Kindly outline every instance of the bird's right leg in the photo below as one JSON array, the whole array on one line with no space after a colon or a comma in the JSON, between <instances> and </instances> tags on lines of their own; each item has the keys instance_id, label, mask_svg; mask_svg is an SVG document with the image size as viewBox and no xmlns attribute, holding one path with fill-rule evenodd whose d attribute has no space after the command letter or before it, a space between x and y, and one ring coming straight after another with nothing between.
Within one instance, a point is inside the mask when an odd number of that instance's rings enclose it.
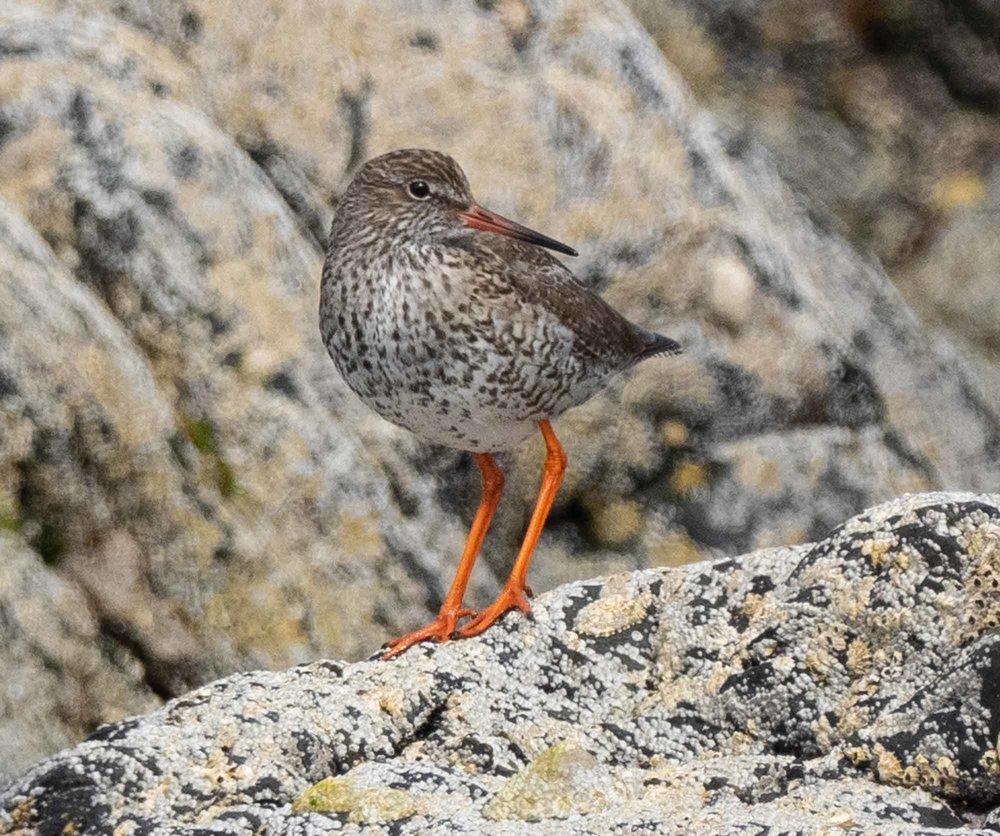
<instances>
[{"instance_id":1,"label":"bird's right leg","mask_svg":"<svg viewBox=\"0 0 1000 836\"><path fill-rule=\"evenodd\" d=\"M531 594L526 582L527 574L535 548L565 473L567 462L566 455L548 420L541 420L539 424L547 449L542 482L531 519L512 571L499 596L490 606L480 612L468 623L459 630L459 638L467 638L481 634L511 609L517 609L526 615L532 612L526 596Z\"/></svg>"},{"instance_id":2,"label":"bird's right leg","mask_svg":"<svg viewBox=\"0 0 1000 836\"><path fill-rule=\"evenodd\" d=\"M482 474L482 498L467 538L466 545L453 581L435 620L424 627L389 642L387 651L381 659L388 659L400 654L416 643L428 640L443 642L448 640L455 631L458 620L475 613L463 607L463 598L477 557L501 497L504 485L504 477L491 454L478 452L474 456Z\"/></svg>"}]
</instances>

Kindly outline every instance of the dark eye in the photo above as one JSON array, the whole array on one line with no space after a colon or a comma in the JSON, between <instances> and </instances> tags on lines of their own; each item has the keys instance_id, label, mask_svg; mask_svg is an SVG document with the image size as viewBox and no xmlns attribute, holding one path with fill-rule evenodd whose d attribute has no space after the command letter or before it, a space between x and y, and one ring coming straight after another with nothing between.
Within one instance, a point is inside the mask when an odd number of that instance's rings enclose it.
<instances>
[{"instance_id":1,"label":"dark eye","mask_svg":"<svg viewBox=\"0 0 1000 836\"><path fill-rule=\"evenodd\" d=\"M413 180L408 185L408 191L411 196L416 199L421 200L427 199L430 194L430 189L427 183L422 180Z\"/></svg>"}]
</instances>

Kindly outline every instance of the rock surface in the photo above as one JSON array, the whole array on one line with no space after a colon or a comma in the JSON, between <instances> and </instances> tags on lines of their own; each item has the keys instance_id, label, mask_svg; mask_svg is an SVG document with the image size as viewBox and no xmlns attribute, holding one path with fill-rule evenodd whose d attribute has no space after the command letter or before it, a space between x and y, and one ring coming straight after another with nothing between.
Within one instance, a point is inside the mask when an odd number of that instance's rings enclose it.
<instances>
[{"instance_id":1,"label":"rock surface","mask_svg":"<svg viewBox=\"0 0 1000 836\"><path fill-rule=\"evenodd\" d=\"M79 705L25 714L3 695L0 714L32 744L0 765L0 773L22 770L42 749L234 670L285 666L330 655L358 658L373 641L421 621L438 602L454 566L477 490L475 471L460 454L428 449L366 413L345 390L325 356L315 321L321 242L340 189L361 159L399 145L426 144L452 152L469 172L480 200L580 247L577 272L634 320L677 337L688 348L683 360L653 362L556 424L571 458L568 479L532 572L536 590L586 575L663 565L821 536L848 514L905 491L945 488L984 490L1000 482L1000 423L963 359L914 317L876 264L857 253L787 184L765 152L694 105L683 80L618 2L378 2L304 0L278 12L229 0L7 0L0 8L0 514L18 564L78 614L79 625L49 657L38 621L0 625L0 646L14 640L36 659L0 672L24 694L46 688L41 670L84 695ZM505 574L537 484L541 448L530 445L509 460L508 496L484 557L484 568ZM75 635L95 635L93 669L73 667ZM0 589L4 609L17 611L32 603L23 585ZM480 572L470 603L485 602L493 579Z\"/></svg>"},{"instance_id":2,"label":"rock surface","mask_svg":"<svg viewBox=\"0 0 1000 836\"><path fill-rule=\"evenodd\" d=\"M100 728L89 740L42 763L0 793L0 833L137 832L150 834L505 833L993 833L1000 831L1000 495L924 494L897 499L849 520L822 541L689 566L634 572L562 587L537 599L533 620L511 617L479 639L419 648L392 662L317 662L282 672L241 673L199 689L144 717Z\"/></svg>"},{"instance_id":3,"label":"rock surface","mask_svg":"<svg viewBox=\"0 0 1000 836\"><path fill-rule=\"evenodd\" d=\"M819 0L625 0L703 104L737 131L758 139L774 153L783 174L832 212L850 241L878 255L892 279L925 321L946 332L978 360L994 409L1000 407L1000 257L995 231L1000 220L1000 5L980 0L852 0L833 4Z\"/></svg>"}]
</instances>

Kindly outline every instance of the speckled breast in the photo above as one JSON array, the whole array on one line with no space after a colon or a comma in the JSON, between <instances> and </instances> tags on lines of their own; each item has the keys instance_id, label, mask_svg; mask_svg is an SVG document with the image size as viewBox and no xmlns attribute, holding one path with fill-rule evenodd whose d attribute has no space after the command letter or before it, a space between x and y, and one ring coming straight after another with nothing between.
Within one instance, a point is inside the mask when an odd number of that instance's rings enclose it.
<instances>
[{"instance_id":1,"label":"speckled breast","mask_svg":"<svg viewBox=\"0 0 1000 836\"><path fill-rule=\"evenodd\" d=\"M581 399L571 385L582 376L571 366L570 336L551 333L553 325L532 321L529 312L512 320L507 310L501 314L432 267L425 269L407 259L387 259L353 270L333 264L324 277L321 311L322 332L328 351L349 386L376 412L431 442L474 451L493 451L513 448L536 430L538 420L554 416Z\"/></svg>"}]
</instances>

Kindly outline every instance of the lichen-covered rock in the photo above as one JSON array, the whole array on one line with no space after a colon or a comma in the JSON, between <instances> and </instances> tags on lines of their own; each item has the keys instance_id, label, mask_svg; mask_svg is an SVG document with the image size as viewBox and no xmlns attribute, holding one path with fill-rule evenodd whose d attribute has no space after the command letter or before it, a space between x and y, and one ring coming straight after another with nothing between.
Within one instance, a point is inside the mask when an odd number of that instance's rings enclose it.
<instances>
[{"instance_id":1,"label":"lichen-covered rock","mask_svg":"<svg viewBox=\"0 0 1000 836\"><path fill-rule=\"evenodd\" d=\"M149 715L101 728L87 741L36 766L0 793L0 833L137 832L156 834L488 833L863 833L910 834L995 832L1000 798L1000 495L924 494L893 501L849 520L822 541L689 566L645 571L567 585L537 599L532 620L511 616L481 638L418 648L391 662L316 663L281 672L242 673L201 688Z\"/></svg>"},{"instance_id":2,"label":"lichen-covered rock","mask_svg":"<svg viewBox=\"0 0 1000 836\"><path fill-rule=\"evenodd\" d=\"M144 681L142 667L133 656L102 636L99 623L88 608L86 598L76 586L47 570L23 539L10 532L0 531L0 622L3 626L3 640L0 646L0 760L2 774L12 776L52 752L77 742L105 718L119 719L155 708L160 703Z\"/></svg>"},{"instance_id":3,"label":"lichen-covered rock","mask_svg":"<svg viewBox=\"0 0 1000 836\"><path fill-rule=\"evenodd\" d=\"M895 283L928 324L941 328L978 359L994 409L1000 407L1000 287L997 277L1000 244L995 233L1000 199L1000 4L972 0L888 0L830 3L823 0L626 0L701 102L737 131L760 141L774 154L784 174L832 212L850 241L877 253Z\"/></svg>"},{"instance_id":4,"label":"lichen-covered rock","mask_svg":"<svg viewBox=\"0 0 1000 836\"><path fill-rule=\"evenodd\" d=\"M363 158L400 145L426 144L452 152L468 172L482 201L581 247L576 272L635 321L678 337L687 347L682 359L650 363L558 423L571 467L532 573L536 590L577 578L820 537L847 515L904 491L945 488L987 490L1000 482L1000 423L964 362L911 315L877 265L852 250L786 182L766 155L695 106L682 80L620 2L563 0L485 2L306 0L279 9L226 0L9 0L0 5L0 177L6 233L0 245L0 518L32 548L38 574L52 574L79 593L106 647L141 668L138 699L167 698L231 670L288 665L329 655L357 658L371 642L427 618L448 581L478 489L476 472L460 454L427 449L365 411L340 383L317 335L316 308L322 240L342 186ZM483 558L484 569L505 574L536 488L541 454L537 442L508 459L508 493ZM94 721L120 717L121 703L94 697ZM488 600L492 578L480 570L469 603Z\"/></svg>"},{"instance_id":5,"label":"lichen-covered rock","mask_svg":"<svg viewBox=\"0 0 1000 836\"><path fill-rule=\"evenodd\" d=\"M361 787L357 785L357 775L349 777L329 777L308 788L292 804L292 812L324 812L348 814L348 821L362 823L385 823L411 817L417 810L411 795L405 791L381 786Z\"/></svg>"}]
</instances>

